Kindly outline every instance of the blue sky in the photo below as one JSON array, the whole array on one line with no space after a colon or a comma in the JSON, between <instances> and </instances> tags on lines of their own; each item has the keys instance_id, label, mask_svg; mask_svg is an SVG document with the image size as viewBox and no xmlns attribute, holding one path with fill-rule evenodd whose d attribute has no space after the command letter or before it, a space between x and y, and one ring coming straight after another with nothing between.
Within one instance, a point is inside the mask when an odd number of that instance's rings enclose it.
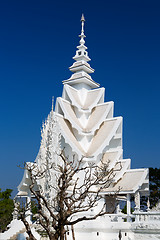
<instances>
[{"instance_id":1,"label":"blue sky","mask_svg":"<svg viewBox=\"0 0 160 240\"><path fill-rule=\"evenodd\" d=\"M132 168L149 167L159 167L160 159L159 155L160 119L160 34L160 1L124 0L109 1L105 0L57 1L46 0L18 1L7 0L0 3L0 107L1 114L0 123L0 188L11 188L15 190L21 179L24 172L16 166L26 161L34 161L39 148L40 140L40 128L51 108L51 98L61 96L62 90L62 81L69 78L71 74L67 68L73 64L72 56L74 56L79 40L78 36L81 28L80 19L83 11L86 19L85 25L86 43L91 60L90 65L96 70L92 78L106 89L105 101L115 101L115 116L124 116L123 129L124 134L123 143L125 158L132 158Z\"/></svg>"}]
</instances>

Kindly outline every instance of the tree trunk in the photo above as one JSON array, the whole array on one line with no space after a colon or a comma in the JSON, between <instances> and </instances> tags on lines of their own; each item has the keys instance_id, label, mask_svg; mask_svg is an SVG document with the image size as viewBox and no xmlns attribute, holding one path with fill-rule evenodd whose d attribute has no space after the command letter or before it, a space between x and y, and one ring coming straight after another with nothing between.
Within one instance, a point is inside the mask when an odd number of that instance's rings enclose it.
<instances>
[{"instance_id":1,"label":"tree trunk","mask_svg":"<svg viewBox=\"0 0 160 240\"><path fill-rule=\"evenodd\" d=\"M71 227L71 228L73 240L75 240L74 228L72 224Z\"/></svg>"},{"instance_id":2,"label":"tree trunk","mask_svg":"<svg viewBox=\"0 0 160 240\"><path fill-rule=\"evenodd\" d=\"M65 230L63 225L61 225L60 230L60 240L64 240Z\"/></svg>"},{"instance_id":3,"label":"tree trunk","mask_svg":"<svg viewBox=\"0 0 160 240\"><path fill-rule=\"evenodd\" d=\"M64 238L65 236L65 240L67 240L67 236L65 232Z\"/></svg>"},{"instance_id":4,"label":"tree trunk","mask_svg":"<svg viewBox=\"0 0 160 240\"><path fill-rule=\"evenodd\" d=\"M26 228L26 231L29 237L28 240L36 240L36 239L33 234L32 235L31 229L29 224L25 218L26 217L22 217L21 215L21 219L24 224Z\"/></svg>"}]
</instances>

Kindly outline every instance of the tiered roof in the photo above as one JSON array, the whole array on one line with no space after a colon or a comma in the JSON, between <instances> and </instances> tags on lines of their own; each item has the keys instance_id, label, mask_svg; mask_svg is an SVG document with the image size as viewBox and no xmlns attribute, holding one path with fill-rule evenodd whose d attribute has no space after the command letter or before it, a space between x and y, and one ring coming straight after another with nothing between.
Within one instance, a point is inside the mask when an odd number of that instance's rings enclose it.
<instances>
[{"instance_id":1,"label":"tiered roof","mask_svg":"<svg viewBox=\"0 0 160 240\"><path fill-rule=\"evenodd\" d=\"M62 97L57 98L55 110L55 115L60 127L61 135L63 139L63 147L69 150L69 155L77 154L78 158L84 157L84 162L94 162L99 165L101 160L105 162L109 162L109 168L116 171L112 188L105 189L104 193L109 194L114 191L120 190L119 194L132 193L140 190L144 193L148 193L148 169L139 169L131 170L130 167L131 159L123 159L122 136L122 127L123 117L113 117L114 102L104 102L104 96L105 88L99 88L99 84L94 81L89 74L94 72L94 71L87 62L90 61L85 43L84 26L84 16L82 15L81 21L82 25L80 37L80 44L77 48L76 54L73 58L75 61L70 69L73 73L71 77L67 80L63 81L64 87ZM44 131L45 132L51 120L46 120ZM42 135L41 150L42 152L42 143L45 142L46 134ZM20 190L23 184L21 184L18 190ZM38 164L38 156L36 161Z\"/></svg>"}]
</instances>

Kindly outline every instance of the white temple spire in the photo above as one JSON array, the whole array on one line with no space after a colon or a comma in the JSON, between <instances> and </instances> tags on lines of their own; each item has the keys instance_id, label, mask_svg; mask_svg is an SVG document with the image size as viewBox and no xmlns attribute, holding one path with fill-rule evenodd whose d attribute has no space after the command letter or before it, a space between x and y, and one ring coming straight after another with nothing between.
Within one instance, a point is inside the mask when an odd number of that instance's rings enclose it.
<instances>
[{"instance_id":1,"label":"white temple spire","mask_svg":"<svg viewBox=\"0 0 160 240\"><path fill-rule=\"evenodd\" d=\"M79 43L81 44L78 46L77 47L78 51L77 49L75 56L72 58L76 61L71 65L73 66L69 67L70 71L74 73L72 75L68 80L64 80L63 83L64 84L68 84L79 88L80 85L84 87L84 83L86 89L96 88L99 87L99 84L94 81L89 74L93 73L94 71L93 67L92 69L89 63L87 62L91 60L88 55L87 48L85 45L85 41L84 38L86 37L84 33L84 25L85 19L83 14L82 13L81 22L81 34L79 35L80 39Z\"/></svg>"}]
</instances>

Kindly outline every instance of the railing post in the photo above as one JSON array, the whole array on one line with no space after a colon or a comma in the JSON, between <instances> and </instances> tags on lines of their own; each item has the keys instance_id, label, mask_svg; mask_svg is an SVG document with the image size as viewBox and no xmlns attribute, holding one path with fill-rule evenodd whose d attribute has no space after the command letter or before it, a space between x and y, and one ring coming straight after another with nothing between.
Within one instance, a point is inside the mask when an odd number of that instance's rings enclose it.
<instances>
[{"instance_id":1,"label":"railing post","mask_svg":"<svg viewBox=\"0 0 160 240\"><path fill-rule=\"evenodd\" d=\"M127 222L130 222L131 206L130 199L130 194L127 194Z\"/></svg>"},{"instance_id":2,"label":"railing post","mask_svg":"<svg viewBox=\"0 0 160 240\"><path fill-rule=\"evenodd\" d=\"M134 196L135 206L135 211L138 212L139 212L140 208L140 193L137 191Z\"/></svg>"}]
</instances>

